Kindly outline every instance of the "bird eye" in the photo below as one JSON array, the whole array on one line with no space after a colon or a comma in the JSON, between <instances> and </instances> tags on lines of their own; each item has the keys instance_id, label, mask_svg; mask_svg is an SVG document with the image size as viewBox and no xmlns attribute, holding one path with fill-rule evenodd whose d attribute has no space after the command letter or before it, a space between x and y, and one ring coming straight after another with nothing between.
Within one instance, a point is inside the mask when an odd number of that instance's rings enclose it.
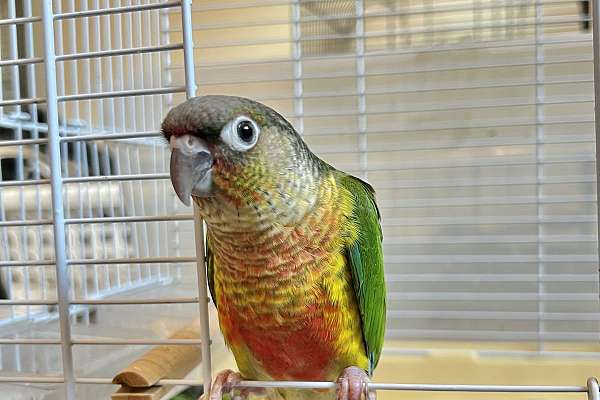
<instances>
[{"instance_id":1,"label":"bird eye","mask_svg":"<svg viewBox=\"0 0 600 400\"><path fill-rule=\"evenodd\" d=\"M235 150L244 152L250 149L257 143L260 130L257 124L251 119L245 116L239 116L228 123L224 126L221 132L221 139L233 149Z\"/></svg>"},{"instance_id":2,"label":"bird eye","mask_svg":"<svg viewBox=\"0 0 600 400\"><path fill-rule=\"evenodd\" d=\"M254 135L254 128L250 121L246 120L239 122L237 126L237 132L238 136L243 142L247 143L251 143L253 139Z\"/></svg>"}]
</instances>

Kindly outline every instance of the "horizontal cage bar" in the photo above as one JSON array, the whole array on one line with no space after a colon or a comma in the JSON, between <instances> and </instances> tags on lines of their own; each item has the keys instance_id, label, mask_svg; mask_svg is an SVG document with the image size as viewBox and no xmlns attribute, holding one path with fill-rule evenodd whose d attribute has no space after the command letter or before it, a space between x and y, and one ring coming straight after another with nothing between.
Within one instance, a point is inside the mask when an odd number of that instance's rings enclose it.
<instances>
[{"instance_id":1,"label":"horizontal cage bar","mask_svg":"<svg viewBox=\"0 0 600 400\"><path fill-rule=\"evenodd\" d=\"M23 375L21 376L0 376L0 383L64 383L64 377L42 376L29 376Z\"/></svg>"},{"instance_id":2,"label":"horizontal cage bar","mask_svg":"<svg viewBox=\"0 0 600 400\"><path fill-rule=\"evenodd\" d=\"M43 19L39 16L32 16L30 17L22 17L6 19L0 20L0 26L30 23L39 22Z\"/></svg>"},{"instance_id":3,"label":"horizontal cage bar","mask_svg":"<svg viewBox=\"0 0 600 400\"><path fill-rule=\"evenodd\" d=\"M105 339L102 338L98 339L73 339L72 342L75 345L198 345L203 342L199 339Z\"/></svg>"},{"instance_id":4,"label":"horizontal cage bar","mask_svg":"<svg viewBox=\"0 0 600 400\"><path fill-rule=\"evenodd\" d=\"M174 297L172 298L158 298L136 299L117 299L113 298L101 299L77 299L70 301L70 305L144 305L167 304L183 304L196 303L199 301L197 297Z\"/></svg>"},{"instance_id":5,"label":"horizontal cage bar","mask_svg":"<svg viewBox=\"0 0 600 400\"><path fill-rule=\"evenodd\" d=\"M65 61L86 59L93 58L117 56L148 53L166 51L179 50L183 48L183 44L170 44L166 45L148 46L134 48L97 51L60 55L56 57L56 61Z\"/></svg>"},{"instance_id":6,"label":"horizontal cage bar","mask_svg":"<svg viewBox=\"0 0 600 400\"><path fill-rule=\"evenodd\" d=\"M57 345L61 344L60 339L48 339L26 338L14 338L16 339L8 338L0 338L0 345Z\"/></svg>"},{"instance_id":7,"label":"horizontal cage bar","mask_svg":"<svg viewBox=\"0 0 600 400\"><path fill-rule=\"evenodd\" d=\"M505 393L509 392L518 393L574 393L587 392L587 386L544 386L482 385L456 385L434 384L408 384L386 383L373 383L369 382L367 389L380 390L423 391L462 392L494 392ZM243 381L234 386L237 388L284 388L307 389L334 389L338 386L333 382L295 381Z\"/></svg>"},{"instance_id":8,"label":"horizontal cage bar","mask_svg":"<svg viewBox=\"0 0 600 400\"><path fill-rule=\"evenodd\" d=\"M48 143L47 139L43 138L39 139L30 139L8 140L4 140L0 141L0 147L10 147L27 145L46 144Z\"/></svg>"},{"instance_id":9,"label":"horizontal cage bar","mask_svg":"<svg viewBox=\"0 0 600 400\"><path fill-rule=\"evenodd\" d=\"M141 180L156 180L169 179L170 175L167 173L148 173L144 174L138 174L116 175L91 176L79 177L73 177L63 178L63 183L72 183L95 182L124 181Z\"/></svg>"},{"instance_id":10,"label":"horizontal cage bar","mask_svg":"<svg viewBox=\"0 0 600 400\"><path fill-rule=\"evenodd\" d=\"M161 379L154 384L156 385L191 385L200 386L204 383L200 380L194 379ZM111 378L76 378L76 383L81 384L106 384L113 385Z\"/></svg>"},{"instance_id":11,"label":"horizontal cage bar","mask_svg":"<svg viewBox=\"0 0 600 400\"><path fill-rule=\"evenodd\" d=\"M43 58L39 57L32 57L34 58L14 59L4 60L0 60L0 67L15 66L33 64L41 63L43 62Z\"/></svg>"},{"instance_id":12,"label":"horizontal cage bar","mask_svg":"<svg viewBox=\"0 0 600 400\"><path fill-rule=\"evenodd\" d=\"M20 261L0 261L0 268L5 267L15 267L36 266L46 266L55 265L55 260L22 260Z\"/></svg>"},{"instance_id":13,"label":"horizontal cage bar","mask_svg":"<svg viewBox=\"0 0 600 400\"><path fill-rule=\"evenodd\" d=\"M33 179L29 180L24 180L4 181L0 181L0 188L5 187L18 187L36 185L45 184L49 184L51 180L47 179Z\"/></svg>"},{"instance_id":14,"label":"horizontal cage bar","mask_svg":"<svg viewBox=\"0 0 600 400\"><path fill-rule=\"evenodd\" d=\"M146 222L169 221L182 221L193 220L193 215L189 214L178 215L136 216L114 217L99 217L77 218L69 218L65 219L65 224L74 224L97 223L105 223L128 222Z\"/></svg>"},{"instance_id":15,"label":"horizontal cage bar","mask_svg":"<svg viewBox=\"0 0 600 400\"><path fill-rule=\"evenodd\" d=\"M58 20L73 18L89 17L105 15L126 13L130 12L145 11L178 7L181 6L181 1L169 1L171 2L155 3L134 5L101 9L93 10L79 11L55 14L53 19Z\"/></svg>"},{"instance_id":16,"label":"horizontal cage bar","mask_svg":"<svg viewBox=\"0 0 600 400\"><path fill-rule=\"evenodd\" d=\"M0 107L13 106L35 104L47 102L45 98L37 97L34 98L25 98L9 100L0 100Z\"/></svg>"},{"instance_id":17,"label":"horizontal cage bar","mask_svg":"<svg viewBox=\"0 0 600 400\"><path fill-rule=\"evenodd\" d=\"M52 220L48 219L40 219L38 220L17 220L11 221L13 220L5 221L0 221L0 227L8 227L25 226L48 225L52 225Z\"/></svg>"},{"instance_id":18,"label":"horizontal cage bar","mask_svg":"<svg viewBox=\"0 0 600 400\"><path fill-rule=\"evenodd\" d=\"M153 138L158 138L164 136L159 132L132 132L128 133L112 133L92 134L88 134L73 136L65 136L61 137L61 142L91 141L94 140L109 140L130 139Z\"/></svg>"},{"instance_id":19,"label":"horizontal cage bar","mask_svg":"<svg viewBox=\"0 0 600 400\"><path fill-rule=\"evenodd\" d=\"M117 91L94 93L75 94L60 96L58 97L58 101L75 101L99 99L112 98L138 96L178 93L185 92L185 87L167 87L165 88L137 89Z\"/></svg>"},{"instance_id":20,"label":"horizontal cage bar","mask_svg":"<svg viewBox=\"0 0 600 400\"><path fill-rule=\"evenodd\" d=\"M179 256L175 257L142 257L138 258L132 257L128 258L98 259L80 259L82 260L72 259L69 263L74 265L95 264L137 264L160 263L188 263L197 261L196 257L184 257ZM14 267L37 266L55 265L55 260L23 260L21 261L0 261L0 268L5 267Z\"/></svg>"},{"instance_id":21,"label":"horizontal cage bar","mask_svg":"<svg viewBox=\"0 0 600 400\"><path fill-rule=\"evenodd\" d=\"M68 265L77 265L100 264L140 264L163 263L190 263L198 261L196 257L189 257L176 256L172 257L131 257L107 259L76 259L68 260Z\"/></svg>"},{"instance_id":22,"label":"horizontal cage bar","mask_svg":"<svg viewBox=\"0 0 600 400\"><path fill-rule=\"evenodd\" d=\"M587 386L535 386L469 385L420 384L369 383L367 388L375 390L427 391L458 392L482 392L515 393L580 393L587 392ZM234 386L237 388L276 388L299 389L336 389L336 382L302 381L243 381ZM190 379L161 379L156 383L160 385L202 385L201 381ZM78 378L75 382L85 384L112 384L112 380L107 378Z\"/></svg>"},{"instance_id":23,"label":"horizontal cage bar","mask_svg":"<svg viewBox=\"0 0 600 400\"><path fill-rule=\"evenodd\" d=\"M0 299L0 306L7 306L30 305L56 305L58 304L57 300L30 300L26 299L20 300L8 300Z\"/></svg>"}]
</instances>

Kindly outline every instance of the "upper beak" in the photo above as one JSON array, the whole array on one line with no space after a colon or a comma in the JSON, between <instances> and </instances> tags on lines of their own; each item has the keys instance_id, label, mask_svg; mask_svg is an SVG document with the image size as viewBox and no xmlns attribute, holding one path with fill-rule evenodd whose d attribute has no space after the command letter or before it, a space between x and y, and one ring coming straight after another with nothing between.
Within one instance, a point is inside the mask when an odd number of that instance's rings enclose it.
<instances>
[{"instance_id":1,"label":"upper beak","mask_svg":"<svg viewBox=\"0 0 600 400\"><path fill-rule=\"evenodd\" d=\"M205 196L210 194L212 185L211 170L213 163L213 157L204 141L199 138L189 135L185 135L177 137L172 136L170 140L171 155L170 162L170 178L175 191L181 201L188 206L191 204L191 195Z\"/></svg>"}]
</instances>

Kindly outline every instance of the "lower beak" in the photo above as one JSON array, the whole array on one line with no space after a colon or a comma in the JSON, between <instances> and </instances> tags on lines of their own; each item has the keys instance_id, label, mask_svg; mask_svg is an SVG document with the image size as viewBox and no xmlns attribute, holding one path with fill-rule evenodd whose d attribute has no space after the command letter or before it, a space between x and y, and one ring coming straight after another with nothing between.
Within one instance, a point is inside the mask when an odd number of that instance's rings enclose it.
<instances>
[{"instance_id":1,"label":"lower beak","mask_svg":"<svg viewBox=\"0 0 600 400\"><path fill-rule=\"evenodd\" d=\"M188 207L191 203L191 195L206 196L210 195L212 183L211 174L211 170L213 163L213 157L209 150L195 145L193 149L187 148L181 148L177 146L173 146L173 140L171 140L172 150L170 161L170 178L175 191L180 200ZM190 143L188 138L187 143Z\"/></svg>"}]
</instances>

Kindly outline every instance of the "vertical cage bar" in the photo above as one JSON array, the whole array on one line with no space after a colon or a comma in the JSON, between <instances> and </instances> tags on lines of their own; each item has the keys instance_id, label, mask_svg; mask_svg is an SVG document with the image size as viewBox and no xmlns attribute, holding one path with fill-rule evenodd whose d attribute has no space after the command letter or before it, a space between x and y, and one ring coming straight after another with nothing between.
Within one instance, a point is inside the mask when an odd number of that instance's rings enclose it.
<instances>
[{"instance_id":1,"label":"vertical cage bar","mask_svg":"<svg viewBox=\"0 0 600 400\"><path fill-rule=\"evenodd\" d=\"M598 218L597 219L598 227L597 234L600 238L600 185L597 183L600 182L600 124L600 0L595 0L593 3L593 18L592 16L593 32L594 84L594 88L595 106L594 110L595 114L596 170L596 191L597 197L596 202ZM598 293L600 297L600 247L598 253L599 262L598 277L599 291ZM598 244L600 245L600 240L598 240Z\"/></svg>"},{"instance_id":2,"label":"vertical cage bar","mask_svg":"<svg viewBox=\"0 0 600 400\"><path fill-rule=\"evenodd\" d=\"M356 32L356 86L358 98L358 132L359 136L358 140L360 159L360 167L362 171L362 178L368 179L368 163L367 132L366 97L365 93L366 89L366 80L365 76L366 70L365 55L365 33L364 10L364 5L363 0L356 0L355 4L356 24L355 28Z\"/></svg>"},{"instance_id":3,"label":"vertical cage bar","mask_svg":"<svg viewBox=\"0 0 600 400\"><path fill-rule=\"evenodd\" d=\"M125 114L125 102L124 98L119 98L114 105L117 113L112 128L113 133L126 131ZM123 49L122 30L122 24L121 13L114 14L114 24L112 30L114 31L115 45L111 48ZM124 90L123 55L115 58L115 68L117 77L114 81L114 89L119 91ZM118 181L119 195L119 211L121 216L126 216L125 199L125 186L128 184ZM121 159L121 146L115 146L113 151L115 172L118 174L122 174ZM119 283L121 278L121 273L125 271L126 281L125 286L129 286L132 284L131 277L131 265L123 266L116 266ZM130 257L130 247L127 240L123 250L124 256ZM125 234L128 227L126 224L120 224L119 231ZM122 2L119 0L115 6L120 7ZM111 82L112 80L112 63L111 65ZM120 253L114 255L120 257ZM133 184L129 182L130 187Z\"/></svg>"},{"instance_id":4,"label":"vertical cage bar","mask_svg":"<svg viewBox=\"0 0 600 400\"><path fill-rule=\"evenodd\" d=\"M62 361L66 400L75 400L75 387L69 315L69 279L66 250L65 231L62 196L62 185L60 157L60 149L56 76L56 66L54 42L54 34L52 1L42 1L42 16L44 43L44 61L46 85L47 107L48 141L51 171L51 181L53 224L59 316L62 357Z\"/></svg>"},{"instance_id":5,"label":"vertical cage bar","mask_svg":"<svg viewBox=\"0 0 600 400\"><path fill-rule=\"evenodd\" d=\"M95 168L95 156L97 148L95 143L80 142L81 170L81 176L90 176L90 168ZM93 213L92 204L91 184L87 183L85 186L79 185L78 192L81 210L90 217L94 217ZM88 59L82 59L82 86L77 89L84 93L91 93L93 80L91 61ZM90 52L90 25L89 16L81 19L81 52ZM82 116L83 120L88 121L87 133L92 135L93 107L92 100L87 100L82 107ZM81 254L87 257L97 257L98 253L96 241L92 239L91 244L86 250L85 246L81 246ZM93 296L98 296L100 291L99 282L99 265L94 265L92 274L93 278ZM84 227L79 227L80 243L84 243L84 239L88 233L92 238L96 237L96 227L93 223L87 232ZM88 11L88 0L80 2L80 7L82 11ZM88 268L84 266L82 270ZM82 187L85 188L82 193Z\"/></svg>"},{"instance_id":6,"label":"vertical cage bar","mask_svg":"<svg viewBox=\"0 0 600 400\"><path fill-rule=\"evenodd\" d=\"M587 384L588 392L587 390L588 400L600 400L600 393L599 384L596 378L595 377L591 377L587 379Z\"/></svg>"},{"instance_id":7,"label":"vertical cage bar","mask_svg":"<svg viewBox=\"0 0 600 400\"><path fill-rule=\"evenodd\" d=\"M79 258L85 258L85 226L73 226L67 228L69 251L71 257L76 257L75 252L79 246ZM81 283L79 296L88 297L88 270L87 266L79 266L76 268L71 268L72 276L78 276ZM74 175L79 177L83 176L82 153L82 148L85 149L86 143L76 143L72 143L73 155L76 164L75 168ZM68 43L69 51L72 55L77 52L77 32L75 19L68 20ZM70 68L70 88L75 93L80 93L80 88L78 80L79 76L78 61L73 60L67 64ZM84 218L84 198L82 189L85 184L77 184L77 210L73 206L73 211L77 214L79 218ZM81 124L80 101L73 102L71 112L78 124ZM88 326L90 323L90 313L88 307L83 314L84 321ZM75 2L71 2L68 7L68 12L76 12ZM75 247L71 241L79 240L79 244Z\"/></svg>"},{"instance_id":8,"label":"vertical cage bar","mask_svg":"<svg viewBox=\"0 0 600 400\"><path fill-rule=\"evenodd\" d=\"M28 239L27 234L29 230L25 226L18 230L17 236L19 242L17 247L18 255L21 259L27 259L28 255ZM9 25L9 39L10 43L9 50L9 55L10 59L19 59L17 28L16 24ZM10 68L11 84L11 88L14 98L21 98L20 68L15 65ZM17 180L24 180L24 167L23 146L18 146L17 150L16 167L16 176ZM21 268L17 273L22 276L23 293L26 299L30 299L30 278L28 268ZM24 188L19 186L19 218L23 220L26 219L26 215L24 197ZM16 2L14 0L7 2L8 18L12 19L16 18ZM19 124L14 130L15 133L14 138L17 140L23 140L23 131L21 125ZM13 114L17 119L22 120L22 111L21 106L17 105L14 109ZM26 309L27 319L30 316L31 308L27 305ZM20 370L20 357L17 355L17 360L18 370ZM15 350L18 355L20 352L20 346L16 346Z\"/></svg>"},{"instance_id":9,"label":"vertical cage bar","mask_svg":"<svg viewBox=\"0 0 600 400\"><path fill-rule=\"evenodd\" d=\"M167 245L168 249L173 249L169 255L180 256L181 252L180 231L180 225L179 221L174 221L172 225L173 230L168 231L168 237L173 238L172 245ZM170 52L161 52L163 59L161 70L164 74L161 74L161 86L171 86L172 83L171 60ZM169 37L170 25L168 12L165 10L160 10L161 26L161 39L160 44L165 45L170 42ZM167 111L173 103L173 95L170 94L161 96L161 104L162 106L161 115L165 115ZM165 192L165 196L170 193L170 197L168 200L165 198L165 204L170 206L168 212L174 212L173 200L177 201L175 195L172 191L167 193L167 181L163 186ZM180 264L168 264L169 275L173 274L177 280L181 278L181 268ZM168 158L163 168L168 168Z\"/></svg>"},{"instance_id":10,"label":"vertical cage bar","mask_svg":"<svg viewBox=\"0 0 600 400\"><path fill-rule=\"evenodd\" d=\"M37 97L36 68L34 64L28 64L26 67L27 96L32 98ZM34 42L33 24L29 23L24 25L25 57L31 58L35 57ZM47 234L45 227L38 226L36 230L37 232L37 259L41 260L45 258L44 234ZM38 108L37 104L32 104L29 109L31 122L34 124L31 130L31 139L39 139L38 118ZM48 278L46 272L46 267L40 267L37 269L39 276L41 288L40 292L43 299L49 298L47 294ZM40 147L38 143L33 146L33 162L35 166L33 172L33 179L40 179ZM35 197L36 211L35 218L39 219L43 218L39 185L35 185ZM33 13L32 8L32 0L28 0L23 3L24 17L32 17Z\"/></svg>"},{"instance_id":11,"label":"vertical cage bar","mask_svg":"<svg viewBox=\"0 0 600 400\"><path fill-rule=\"evenodd\" d=\"M209 393L212 379L209 320L208 305L209 300L207 290L207 284L205 260L204 235L203 222L199 213L198 207L194 202L194 226L197 262L197 273L198 295L201 340L202 364L202 370L204 393ZM185 73L186 85L186 96L188 99L194 97L196 90L194 60L194 48L193 41L191 0L183 0L181 7Z\"/></svg>"},{"instance_id":12,"label":"vertical cage bar","mask_svg":"<svg viewBox=\"0 0 600 400\"><path fill-rule=\"evenodd\" d=\"M118 83L118 90L123 90L132 89L134 84L133 75L133 55L121 56L117 57ZM119 44L119 49L127 48L132 46L132 17L130 12L121 18L121 14L116 14L117 22L117 26L116 37ZM135 100L132 96L128 98L120 98L121 131L133 130L137 131L137 117L131 118L131 122L127 122L126 115L135 116ZM120 146L116 153L117 170L121 173L127 171L131 172L131 151L129 143ZM133 246L128 246L126 253L127 257L131 256L131 247L133 247L133 252L139 259L141 250L139 224L134 224L127 229L130 229ZM128 284L132 284L141 282L141 264L130 265L127 266ZM137 206L135 201L131 201L124 211L133 215L137 215ZM125 186L127 190L128 195L132 197L136 187L132 181L128 181ZM133 272L135 268L137 279L134 283ZM119 0L115 6L120 7L124 4ZM123 153L123 165L120 161L121 153Z\"/></svg>"},{"instance_id":13,"label":"vertical cage bar","mask_svg":"<svg viewBox=\"0 0 600 400\"><path fill-rule=\"evenodd\" d=\"M543 4L536 3L535 8L535 50L536 64L535 68L536 128L536 144L535 148L536 164L536 174L537 238L537 338L538 352L544 349L543 337L544 325L543 314L545 310L543 296L545 289L544 279L545 267L543 259L544 251L543 232L543 189L542 182L544 178L544 164L541 162L544 158L544 122L545 118L543 101L545 97L544 79L545 79L543 38L544 34L543 17Z\"/></svg>"},{"instance_id":14,"label":"vertical cage bar","mask_svg":"<svg viewBox=\"0 0 600 400\"><path fill-rule=\"evenodd\" d=\"M193 51L194 52L192 20L192 13L191 6L192 0L183 0L181 7L183 40L184 62L186 89L186 97L190 98L194 97L197 89L195 80L194 57Z\"/></svg>"},{"instance_id":15,"label":"vertical cage bar","mask_svg":"<svg viewBox=\"0 0 600 400\"><path fill-rule=\"evenodd\" d=\"M142 24L143 26L142 13L130 13L131 28L129 30L129 38L132 44L137 47L144 46ZM144 70L144 54L138 54L132 60L132 64L138 73L132 74L132 83L134 88L145 88L147 76ZM135 119L141 127L144 132L148 131L148 122L146 117L140 119L136 116L141 115L147 110L146 105L146 96L135 96L133 104L136 117ZM138 224L141 230L143 239L141 242L145 256L150 258L151 254L149 243L150 241L148 222L143 222ZM137 173L141 173L141 158L139 146L134 146L132 153L133 158L130 167ZM141 181L137 181L136 186L140 200L138 205L139 211L142 215L146 215L146 203L144 199L144 185ZM141 278L149 281L152 277L152 265L143 265L141 268L146 275ZM129 5L142 5L142 0L137 0L134 2L130 0Z\"/></svg>"},{"instance_id":16,"label":"vertical cage bar","mask_svg":"<svg viewBox=\"0 0 600 400\"><path fill-rule=\"evenodd\" d=\"M302 75L303 77L302 56L302 44L300 41L302 32L300 20L301 18L301 8L298 1L292 1L292 26L293 66L294 88L294 113L297 118L297 128L300 135L304 135L304 119L303 84Z\"/></svg>"},{"instance_id":17,"label":"vertical cage bar","mask_svg":"<svg viewBox=\"0 0 600 400\"><path fill-rule=\"evenodd\" d=\"M102 41L107 50L113 49L112 38L113 27L110 16L104 15L101 22ZM116 286L120 288L121 284L119 276L120 266L109 266L106 270L106 277L109 290L112 290ZM115 103L115 99L111 98L108 101L108 127L104 126L102 130L115 133L116 120L117 116ZM108 91L114 91L113 68L113 57L107 57L104 63L105 78ZM110 148L106 141L102 147L104 174L109 175L113 174L110 156ZM108 217L114 217L116 207L114 197L112 194L113 187L118 187L119 191L122 191L122 183L108 182L109 196L109 204ZM117 244L119 235L118 224L113 222L110 226L112 237L112 252L114 258L119 256ZM107 235L103 233L102 240L102 245L106 248ZM103 4L104 8L110 8L110 2L105 0ZM116 282L111 279L115 271L117 271ZM117 175L121 171L116 171Z\"/></svg>"},{"instance_id":18,"label":"vertical cage bar","mask_svg":"<svg viewBox=\"0 0 600 400\"><path fill-rule=\"evenodd\" d=\"M105 67L106 61L101 58L96 58L92 61L95 68L94 92L102 92L107 89L107 82L105 79ZM92 51L101 51L103 48L102 33L102 20L105 16L94 16L91 20L92 31L91 36ZM97 118L96 125L100 130L105 131L106 121L111 119L110 112L110 98L105 99L101 99L97 101ZM94 255L108 259L108 252L105 244L106 232L106 224L99 224L98 228L101 240L98 240L98 236L94 233L92 237L92 242L97 243L98 252ZM101 143L92 142L93 151L92 152L93 168L95 176L100 176L103 171L103 156L101 148ZM109 279L110 267L107 263L101 266L101 282L99 282L100 294L110 289L110 284ZM104 207L99 207L96 211L97 216L103 217L105 212ZM92 4L92 8L97 10L101 8L99 0L94 0Z\"/></svg>"}]
</instances>

